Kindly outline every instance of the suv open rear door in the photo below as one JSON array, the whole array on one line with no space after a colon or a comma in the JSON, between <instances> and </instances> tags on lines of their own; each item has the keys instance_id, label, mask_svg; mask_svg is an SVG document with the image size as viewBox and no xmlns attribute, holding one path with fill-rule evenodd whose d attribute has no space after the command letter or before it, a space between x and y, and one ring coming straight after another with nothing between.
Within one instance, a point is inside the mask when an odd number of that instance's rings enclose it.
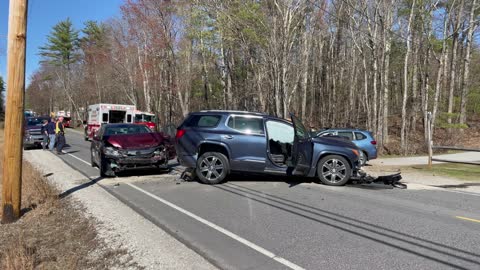
<instances>
[{"instance_id":1,"label":"suv open rear door","mask_svg":"<svg viewBox=\"0 0 480 270\"><path fill-rule=\"evenodd\" d=\"M313 149L314 145L309 131L305 127L301 121L291 113L290 114L294 129L295 134L294 139L292 150L292 157L291 161L289 165L293 169L293 174L300 175L308 175L311 168L312 161L313 155Z\"/></svg>"}]
</instances>

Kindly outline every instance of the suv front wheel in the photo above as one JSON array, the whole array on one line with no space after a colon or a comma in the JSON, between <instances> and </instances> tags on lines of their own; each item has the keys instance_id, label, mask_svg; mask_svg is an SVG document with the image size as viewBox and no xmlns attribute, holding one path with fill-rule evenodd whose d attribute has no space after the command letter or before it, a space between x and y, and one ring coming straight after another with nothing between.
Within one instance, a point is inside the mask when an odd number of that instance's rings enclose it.
<instances>
[{"instance_id":1,"label":"suv front wheel","mask_svg":"<svg viewBox=\"0 0 480 270\"><path fill-rule=\"evenodd\" d=\"M199 157L197 161L196 168L196 174L202 183L207 184L216 184L221 183L225 179L228 174L229 170L229 162L227 158L224 154L217 152L206 152Z\"/></svg>"},{"instance_id":2,"label":"suv front wheel","mask_svg":"<svg viewBox=\"0 0 480 270\"><path fill-rule=\"evenodd\" d=\"M336 155L329 155L324 157L318 162L317 169L318 176L323 184L327 185L336 186L341 186L346 184L350 178L352 174L352 170L350 165L348 161L344 157Z\"/></svg>"}]
</instances>

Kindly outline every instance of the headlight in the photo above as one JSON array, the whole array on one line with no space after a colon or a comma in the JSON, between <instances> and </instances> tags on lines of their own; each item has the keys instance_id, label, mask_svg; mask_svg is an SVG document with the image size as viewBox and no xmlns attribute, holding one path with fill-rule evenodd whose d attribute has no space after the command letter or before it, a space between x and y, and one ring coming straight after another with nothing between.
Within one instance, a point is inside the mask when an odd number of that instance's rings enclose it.
<instances>
[{"instance_id":1,"label":"headlight","mask_svg":"<svg viewBox=\"0 0 480 270\"><path fill-rule=\"evenodd\" d=\"M164 148L160 148L154 151L155 156L156 155L161 155L165 153L165 149Z\"/></svg>"},{"instance_id":2,"label":"headlight","mask_svg":"<svg viewBox=\"0 0 480 270\"><path fill-rule=\"evenodd\" d=\"M104 149L104 153L105 155L114 156L120 156L121 154L118 150L112 147L105 147Z\"/></svg>"}]
</instances>

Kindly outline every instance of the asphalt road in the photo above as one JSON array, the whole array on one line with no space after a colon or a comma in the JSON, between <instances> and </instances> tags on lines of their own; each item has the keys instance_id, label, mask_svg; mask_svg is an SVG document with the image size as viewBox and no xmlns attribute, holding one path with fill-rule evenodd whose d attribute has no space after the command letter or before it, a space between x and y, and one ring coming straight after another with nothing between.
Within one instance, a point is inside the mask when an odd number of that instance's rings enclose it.
<instances>
[{"instance_id":1,"label":"asphalt road","mask_svg":"<svg viewBox=\"0 0 480 270\"><path fill-rule=\"evenodd\" d=\"M185 182L178 180L176 174L153 171L142 171L134 172L112 179L100 179L98 170L90 166L90 142L85 142L80 134L67 132L67 142L70 146L61 158L72 167L92 179L92 184L99 184L122 201L222 269L480 269L480 195L436 190L403 190L371 185L351 185L343 187L330 187L291 178L256 176L233 176L225 184L214 186L203 185L196 182ZM70 192L84 187L80 186Z\"/></svg>"}]
</instances>

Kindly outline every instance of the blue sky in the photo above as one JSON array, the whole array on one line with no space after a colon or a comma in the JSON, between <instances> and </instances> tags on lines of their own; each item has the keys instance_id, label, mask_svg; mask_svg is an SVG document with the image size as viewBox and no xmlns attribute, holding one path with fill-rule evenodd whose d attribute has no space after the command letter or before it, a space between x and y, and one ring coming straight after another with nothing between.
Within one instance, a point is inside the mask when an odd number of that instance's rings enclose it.
<instances>
[{"instance_id":1,"label":"blue sky","mask_svg":"<svg viewBox=\"0 0 480 270\"><path fill-rule=\"evenodd\" d=\"M46 38L55 24L69 17L72 21L77 29L82 28L85 21L92 20L103 21L111 17L114 17L120 14L119 7L125 0L29 0L27 35L27 57L26 61L27 81L29 76L33 73L38 66L39 57L38 55L38 47L44 45L47 39ZM0 0L0 75L5 78L6 74L7 50L8 18L9 0Z\"/></svg>"}]
</instances>

